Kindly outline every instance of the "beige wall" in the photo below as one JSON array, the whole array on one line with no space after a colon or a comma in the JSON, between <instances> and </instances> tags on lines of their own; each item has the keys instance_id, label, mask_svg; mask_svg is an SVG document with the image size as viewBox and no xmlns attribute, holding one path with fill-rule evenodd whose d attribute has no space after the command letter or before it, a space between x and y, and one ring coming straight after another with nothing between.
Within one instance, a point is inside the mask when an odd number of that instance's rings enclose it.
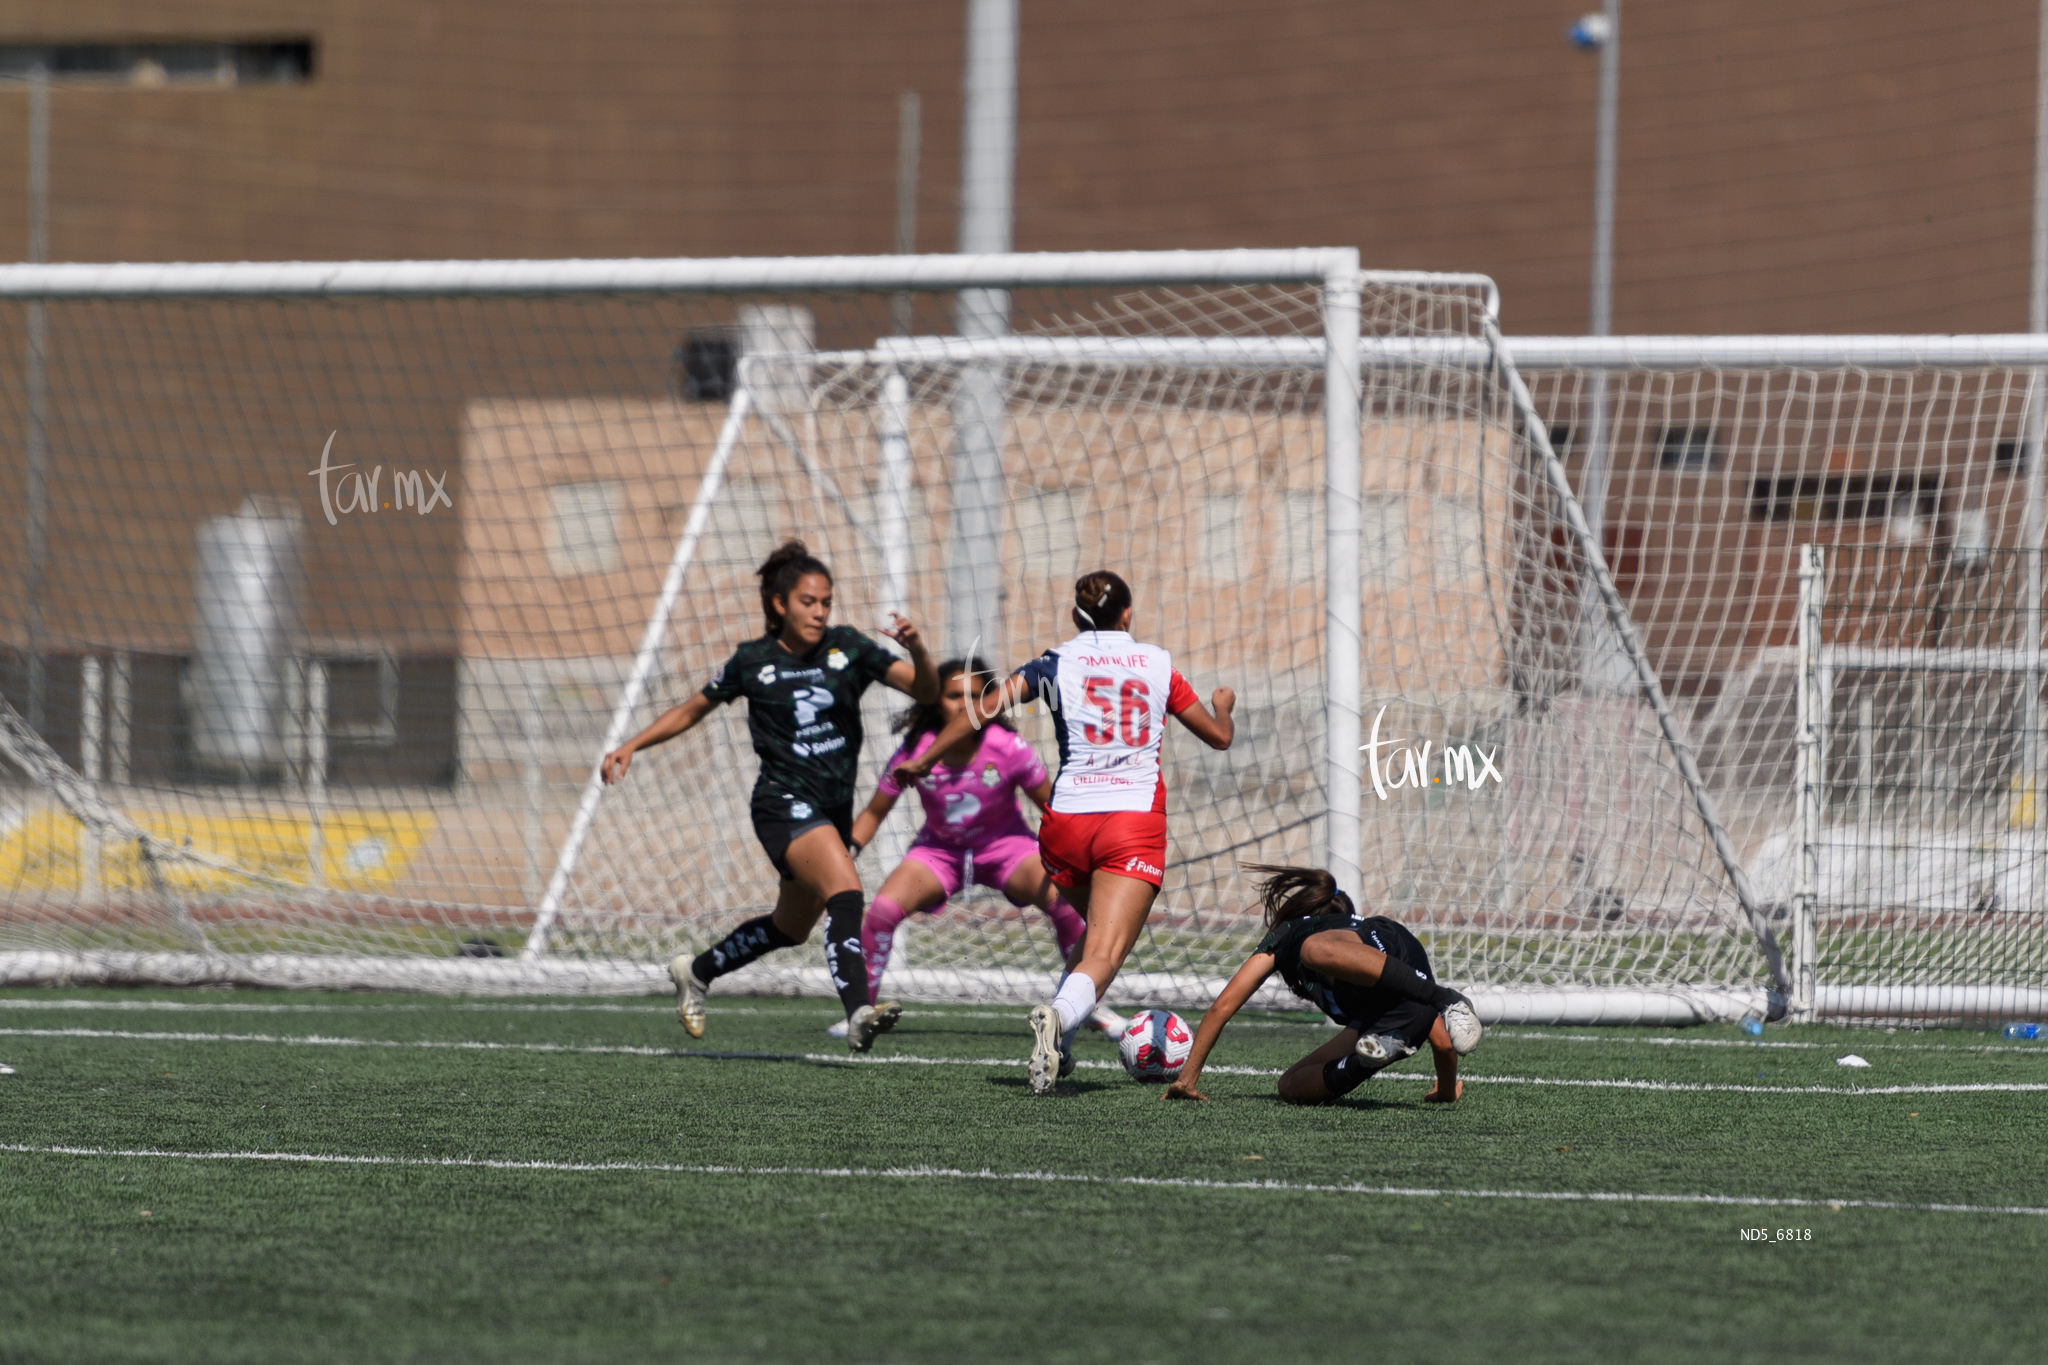
<instances>
[{"instance_id":1,"label":"beige wall","mask_svg":"<svg viewBox=\"0 0 2048 1365\"><path fill-rule=\"evenodd\" d=\"M168 9L122 0L25 1L0 18L0 41L310 34L319 66L306 86L227 89L59 88L51 98L51 253L57 260L639 255L875 251L892 243L897 91L926 95L920 244L952 242L961 40L956 0L827 7L775 1L570 6L205 0ZM1578 331L1584 322L1594 64L1561 41L1570 12L1492 0L1453 9L1308 2L1272 12L1206 0L1088 7L1051 0L1026 7L1021 49L1016 242L1024 249L1356 243L1371 265L1487 270L1501 280L1510 332ZM1631 10L1625 37L1615 327L1622 331L2001 330L2022 325L2032 137L2034 6L1998 0L1939 15L1903 3L1816 9L1719 0ZM317 633L378 634L406 652L456 649L458 558L475 543L462 423L495 395L659 394L680 331L731 316L719 301L625 329L479 310L465 329L365 323L338 340L236 314L147 321L109 311L54 351L52 635L177 650L188 631L191 530L255 492L297 497L307 520ZM1705 480L1632 474L1617 484L1607 520L1642 533L1634 599L1667 672L1682 678L1721 668L1724 643L1782 634L1791 528L1748 520L1742 465ZM421 527L321 524L304 472L331 429L346 454L449 473L459 512ZM18 642L25 485L20 348L0 354L0 631ZM1098 485L1087 504L1102 551L1145 563L1144 541L1118 520L1139 495ZM1267 544L1275 481L1316 478L1283 442L1261 450L1247 514ZM0 91L0 183L25 183L26 99ZM1013 648L1062 628L1051 587L1021 587ZM1907 458L1985 470L1993 430L1983 428ZM1991 487L1993 530L2009 544L2016 516L1989 471L1947 483L1959 508ZM863 341L882 328L882 307L819 314L821 342ZM569 614L620 633L633 592L588 588ZM24 200L0 195L0 258L26 252ZM669 523L636 510L635 546L664 541ZM1308 588L1268 585L1292 612L1312 612ZM946 327L944 299L920 301L919 327ZM21 335L22 310L3 308L0 335Z\"/></svg>"},{"instance_id":2,"label":"beige wall","mask_svg":"<svg viewBox=\"0 0 2048 1365\"><path fill-rule=\"evenodd\" d=\"M987 644L990 656L1010 667L1073 633L1066 616L1075 569L1108 563L1133 581L1140 634L1169 645L1182 669L1204 690L1226 683L1262 700L1319 684L1323 637L1321 538L1289 545L1289 510L1320 504L1320 420L1299 415L1166 413L1115 405L1057 413L1024 410L1011 425L1006 462L1012 523L1006 546L1008 639ZM472 404L465 423L461 654L469 660L614 658L632 654L727 410L618 400ZM1372 511L1363 602L1367 695L1444 699L1501 685L1502 636L1515 580L1508 465L1502 436L1443 422L1373 427L1365 444L1363 486ZM852 506L852 517L754 421L736 447L726 487L678 603L668 656L705 671L761 626L750 570L781 535L799 532L835 566L838 620L871 627L879 616L881 558L854 523L873 525L878 453L868 410L795 423L809 457ZM945 484L949 426L944 407L912 408L914 613L929 622L944 599ZM550 487L609 483L618 486L617 559L605 572L563 575L549 560ZM1073 516L1048 542L1036 519L1049 510Z\"/></svg>"}]
</instances>

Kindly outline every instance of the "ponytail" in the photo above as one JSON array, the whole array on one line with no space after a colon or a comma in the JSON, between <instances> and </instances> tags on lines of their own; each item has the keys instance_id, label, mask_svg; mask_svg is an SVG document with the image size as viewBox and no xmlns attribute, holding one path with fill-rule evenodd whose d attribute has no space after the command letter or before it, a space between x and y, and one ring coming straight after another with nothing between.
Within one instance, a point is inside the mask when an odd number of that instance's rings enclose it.
<instances>
[{"instance_id":1,"label":"ponytail","mask_svg":"<svg viewBox=\"0 0 2048 1365\"><path fill-rule=\"evenodd\" d=\"M1355 916L1356 910L1349 896L1339 888L1333 875L1326 869L1253 864L1247 867L1248 871L1265 875L1258 887L1265 921L1269 928L1290 920L1341 912Z\"/></svg>"},{"instance_id":2,"label":"ponytail","mask_svg":"<svg viewBox=\"0 0 2048 1365\"><path fill-rule=\"evenodd\" d=\"M831 572L822 561L811 555L803 541L792 538L776 549L758 569L761 597L768 635L778 635L783 627L783 614L775 606L776 597L786 598L802 577L812 574L822 575L830 585L833 580Z\"/></svg>"},{"instance_id":3,"label":"ponytail","mask_svg":"<svg viewBox=\"0 0 2048 1365\"><path fill-rule=\"evenodd\" d=\"M1108 570L1096 570L1080 578L1075 584L1075 612L1094 630L1114 630L1123 611L1132 606L1133 598L1128 584L1117 574Z\"/></svg>"}]
</instances>

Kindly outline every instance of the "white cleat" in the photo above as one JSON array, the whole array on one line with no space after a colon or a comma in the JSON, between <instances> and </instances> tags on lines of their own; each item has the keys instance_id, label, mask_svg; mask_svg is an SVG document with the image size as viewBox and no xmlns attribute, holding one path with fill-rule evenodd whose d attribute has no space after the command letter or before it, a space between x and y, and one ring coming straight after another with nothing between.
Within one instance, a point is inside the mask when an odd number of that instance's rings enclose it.
<instances>
[{"instance_id":1,"label":"white cleat","mask_svg":"<svg viewBox=\"0 0 2048 1365\"><path fill-rule=\"evenodd\" d=\"M1050 1003L1033 1006L1028 1017L1033 1036L1033 1046L1028 1069L1029 1086L1034 1096L1052 1093L1059 1075L1062 1058L1060 1021L1057 1012Z\"/></svg>"},{"instance_id":2,"label":"white cleat","mask_svg":"<svg viewBox=\"0 0 2048 1365\"><path fill-rule=\"evenodd\" d=\"M850 1053L864 1053L870 1050L876 1037L894 1027L901 1014L901 1005L895 1002L885 1002L878 1005L863 1005L848 1018L845 1035Z\"/></svg>"},{"instance_id":3,"label":"white cleat","mask_svg":"<svg viewBox=\"0 0 2048 1365\"><path fill-rule=\"evenodd\" d=\"M828 1037L839 1039L845 1039L849 1033L849 1024L847 1020L841 1019L829 1025L825 1031Z\"/></svg>"},{"instance_id":4,"label":"white cleat","mask_svg":"<svg viewBox=\"0 0 2048 1365\"><path fill-rule=\"evenodd\" d=\"M709 984L700 981L693 975L691 955L683 954L673 959L669 965L669 973L677 988L678 996L678 1020L691 1038L701 1039L705 1032L705 998Z\"/></svg>"},{"instance_id":5,"label":"white cleat","mask_svg":"<svg viewBox=\"0 0 2048 1365\"><path fill-rule=\"evenodd\" d=\"M1112 1039L1119 1039L1127 1026L1128 1020L1099 1002L1091 1012L1086 1021L1087 1025Z\"/></svg>"},{"instance_id":6,"label":"white cleat","mask_svg":"<svg viewBox=\"0 0 2048 1365\"><path fill-rule=\"evenodd\" d=\"M1455 1052L1460 1057L1467 1055L1475 1049L1481 1040L1483 1029L1470 1002L1460 999L1442 1011L1442 1020Z\"/></svg>"},{"instance_id":7,"label":"white cleat","mask_svg":"<svg viewBox=\"0 0 2048 1365\"><path fill-rule=\"evenodd\" d=\"M1398 1035L1390 1033L1361 1035L1354 1047L1355 1054L1376 1072L1413 1054L1418 1048Z\"/></svg>"}]
</instances>

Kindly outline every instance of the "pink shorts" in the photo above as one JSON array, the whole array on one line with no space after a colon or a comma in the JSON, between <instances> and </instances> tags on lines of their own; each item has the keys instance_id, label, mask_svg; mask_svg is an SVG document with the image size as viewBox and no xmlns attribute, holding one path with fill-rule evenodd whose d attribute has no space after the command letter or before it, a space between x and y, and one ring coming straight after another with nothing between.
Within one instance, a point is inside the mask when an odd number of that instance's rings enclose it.
<instances>
[{"instance_id":1,"label":"pink shorts","mask_svg":"<svg viewBox=\"0 0 2048 1365\"><path fill-rule=\"evenodd\" d=\"M961 888L965 880L966 866L971 853L973 882L1001 891L1022 861L1038 855L1038 841L1028 832L1000 835L976 845L969 851L916 840L907 850L906 860L915 860L933 871L949 900Z\"/></svg>"}]
</instances>

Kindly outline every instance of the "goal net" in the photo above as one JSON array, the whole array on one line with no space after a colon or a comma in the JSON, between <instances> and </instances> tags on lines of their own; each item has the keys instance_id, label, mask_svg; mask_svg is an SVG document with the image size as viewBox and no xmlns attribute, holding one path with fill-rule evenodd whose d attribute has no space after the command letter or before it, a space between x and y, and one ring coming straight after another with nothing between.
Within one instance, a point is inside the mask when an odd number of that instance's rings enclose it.
<instances>
[{"instance_id":1,"label":"goal net","mask_svg":"<svg viewBox=\"0 0 2048 1365\"><path fill-rule=\"evenodd\" d=\"M2038 336L1547 339L1517 348L1537 400L1586 504L1602 509L1601 545L1653 665L1697 749L1699 767L1786 961L1793 1010L1823 1018L1928 1021L2036 1016L2048 1003L2048 835L2036 799L2042 779L2041 365L2048 355Z\"/></svg>"},{"instance_id":2,"label":"goal net","mask_svg":"<svg viewBox=\"0 0 2048 1365\"><path fill-rule=\"evenodd\" d=\"M1250 863L1319 863L1425 938L1443 977L1478 989L1492 1018L1693 1018L1767 1009L1785 985L1777 934L1692 759L1693 711L1668 699L1552 449L1558 382L1530 394L1498 335L1488 283L1475 277L1363 274L1346 251L1109 257L0 270L0 326L32 340L0 381L0 422L20 433L0 691L0 749L14 769L0 796L0 979L220 980L473 991L657 990L668 956L701 947L772 903L777 883L746 818L755 762L738 707L638 759L623 785L595 781L597 755L694 691L761 623L753 567L796 534L835 569L835 620L871 630L896 609L919 621L941 655L976 651L1005 670L1063 639L1074 576L1107 565L1133 581L1139 635L1165 644L1198 690L1235 689L1239 739L1227 753L1168 738L1169 869L1149 928L1111 999L1202 1005L1260 934ZM897 937L890 989L910 999L1040 999L1058 964L1044 917L979 889ZM746 968L731 989L824 991L816 946ZM859 800L874 790L905 697L869 691ZM916 829L906 800L860 863L872 895ZM1051 759L1049 718L1023 714L1017 729ZM896 293L909 294L918 336L892 337ZM951 336L961 290L982 336Z\"/></svg>"}]
</instances>

